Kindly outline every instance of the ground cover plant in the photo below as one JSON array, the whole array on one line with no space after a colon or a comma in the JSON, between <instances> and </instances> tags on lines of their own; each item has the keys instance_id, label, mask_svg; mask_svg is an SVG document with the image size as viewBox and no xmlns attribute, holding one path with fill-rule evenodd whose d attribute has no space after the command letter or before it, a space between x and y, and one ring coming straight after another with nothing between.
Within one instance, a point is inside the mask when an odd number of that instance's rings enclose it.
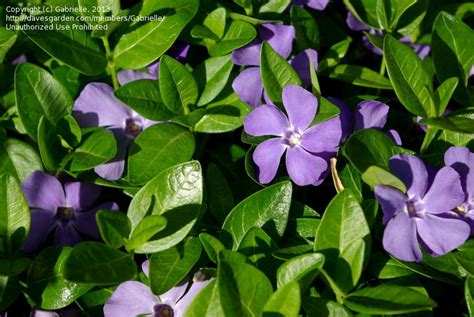
<instances>
[{"instance_id":1,"label":"ground cover plant","mask_svg":"<svg viewBox=\"0 0 474 317\"><path fill-rule=\"evenodd\" d=\"M0 13L0 316L181 317L222 316L360 316L401 314L407 316L474 316L474 135L474 4L468 1L438 0L47 0L16 1L1 0Z\"/></svg>"}]
</instances>

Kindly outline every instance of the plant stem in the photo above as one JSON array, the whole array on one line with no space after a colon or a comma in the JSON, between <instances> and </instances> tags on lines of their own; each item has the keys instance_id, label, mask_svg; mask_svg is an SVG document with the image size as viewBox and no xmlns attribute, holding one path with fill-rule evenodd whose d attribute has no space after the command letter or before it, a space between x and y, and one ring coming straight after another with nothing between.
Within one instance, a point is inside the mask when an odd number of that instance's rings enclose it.
<instances>
[{"instance_id":1,"label":"plant stem","mask_svg":"<svg viewBox=\"0 0 474 317\"><path fill-rule=\"evenodd\" d=\"M321 269L320 272L324 281L332 290L336 297L337 302L342 305L343 304L343 300L346 295L345 294L338 286L335 282L324 269Z\"/></svg>"},{"instance_id":2,"label":"plant stem","mask_svg":"<svg viewBox=\"0 0 474 317\"><path fill-rule=\"evenodd\" d=\"M108 63L107 62L107 67L109 71L114 89L115 90L119 88L119 83L117 77L117 73L115 67L115 63L113 53L110 48L110 44L107 37L103 36L105 37L101 37L102 40L106 51L106 55Z\"/></svg>"}]
</instances>

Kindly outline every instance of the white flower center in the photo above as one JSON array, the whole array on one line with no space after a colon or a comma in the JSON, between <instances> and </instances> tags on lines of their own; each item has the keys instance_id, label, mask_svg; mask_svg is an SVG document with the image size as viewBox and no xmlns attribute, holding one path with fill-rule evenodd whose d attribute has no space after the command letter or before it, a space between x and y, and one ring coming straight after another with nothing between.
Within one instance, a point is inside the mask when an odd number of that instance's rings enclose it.
<instances>
[{"instance_id":1,"label":"white flower center","mask_svg":"<svg viewBox=\"0 0 474 317\"><path fill-rule=\"evenodd\" d=\"M297 133L292 133L288 139L289 144L292 146L296 146L300 145L301 141L301 135Z\"/></svg>"}]
</instances>

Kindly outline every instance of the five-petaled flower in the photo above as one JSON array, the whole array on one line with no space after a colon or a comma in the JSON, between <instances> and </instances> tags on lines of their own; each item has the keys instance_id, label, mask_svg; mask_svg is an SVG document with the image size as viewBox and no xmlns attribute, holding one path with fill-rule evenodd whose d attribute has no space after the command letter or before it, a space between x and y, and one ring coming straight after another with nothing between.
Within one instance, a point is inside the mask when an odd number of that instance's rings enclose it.
<instances>
[{"instance_id":1,"label":"five-petaled flower","mask_svg":"<svg viewBox=\"0 0 474 317\"><path fill-rule=\"evenodd\" d=\"M254 109L244 120L244 128L246 133L252 136L275 136L258 145L253 154L253 159L258 168L258 178L261 183L269 183L276 175L282 155L286 152L286 167L289 175L294 182L300 186L309 185L319 185L324 179L328 172L328 160L337 153L342 133L340 118L334 118L310 127L317 112L318 104L317 98L301 87L293 85L287 85L282 92L283 102L287 115L273 104L264 104Z\"/></svg>"},{"instance_id":2,"label":"five-petaled flower","mask_svg":"<svg viewBox=\"0 0 474 317\"><path fill-rule=\"evenodd\" d=\"M464 201L454 211L471 226L471 234L474 234L474 153L470 152L466 147L452 147L445 153L444 160L446 165L452 167L459 173L464 194Z\"/></svg>"},{"instance_id":3,"label":"five-petaled flower","mask_svg":"<svg viewBox=\"0 0 474 317\"><path fill-rule=\"evenodd\" d=\"M389 162L390 169L405 185L407 189L406 194L392 186L377 185L375 189L375 195L382 207L384 214L383 221L386 226L383 237L383 245L386 251L400 260L409 261L422 261L422 254L419 244L423 245L426 250L433 256L443 255L455 249L464 243L470 234L470 226L462 220L455 217L451 210L462 204L464 200L464 195L459 174L452 167L446 166L442 168L434 175L427 167L422 160L414 156L406 154L399 154L392 157Z\"/></svg>"},{"instance_id":4,"label":"five-petaled flower","mask_svg":"<svg viewBox=\"0 0 474 317\"><path fill-rule=\"evenodd\" d=\"M54 231L54 243L61 245L74 245L82 240L78 231L92 238L98 239L100 235L95 220L95 215L99 209L118 210L117 204L110 202L106 202L94 207L94 205L100 194L100 187L96 185L78 181L69 182L63 185L54 177L39 171L35 171L21 184L21 188L31 209L31 225L30 232L23 247L24 251L29 253L36 251L45 240L49 233Z\"/></svg>"}]
</instances>

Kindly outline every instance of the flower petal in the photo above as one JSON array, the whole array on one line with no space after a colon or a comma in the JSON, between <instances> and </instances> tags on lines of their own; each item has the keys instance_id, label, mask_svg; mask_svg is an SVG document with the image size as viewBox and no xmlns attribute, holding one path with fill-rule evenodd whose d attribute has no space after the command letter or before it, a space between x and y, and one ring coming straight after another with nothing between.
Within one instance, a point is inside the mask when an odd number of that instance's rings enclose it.
<instances>
[{"instance_id":1,"label":"flower petal","mask_svg":"<svg viewBox=\"0 0 474 317\"><path fill-rule=\"evenodd\" d=\"M60 315L53 311L49 311L36 309L30 313L29 317L59 317Z\"/></svg>"},{"instance_id":2,"label":"flower petal","mask_svg":"<svg viewBox=\"0 0 474 317\"><path fill-rule=\"evenodd\" d=\"M349 28L350 29L354 31L366 31L370 29L370 28L361 22L350 12L348 12L346 20L346 22Z\"/></svg>"},{"instance_id":3,"label":"flower petal","mask_svg":"<svg viewBox=\"0 0 474 317\"><path fill-rule=\"evenodd\" d=\"M403 145L402 140L400 135L397 130L391 129L387 131L384 133L388 136L394 141L396 145L401 146Z\"/></svg>"},{"instance_id":4,"label":"flower petal","mask_svg":"<svg viewBox=\"0 0 474 317\"><path fill-rule=\"evenodd\" d=\"M185 281L180 283L176 286L164 293L158 296L163 303L168 304L174 307L179 300L184 294L188 286L189 282Z\"/></svg>"},{"instance_id":5,"label":"flower petal","mask_svg":"<svg viewBox=\"0 0 474 317\"><path fill-rule=\"evenodd\" d=\"M27 253L32 253L37 251L46 238L48 234L54 225L54 217L55 213L52 213L48 210L31 210L31 223L30 230L22 249Z\"/></svg>"},{"instance_id":6,"label":"flower petal","mask_svg":"<svg viewBox=\"0 0 474 317\"><path fill-rule=\"evenodd\" d=\"M431 186L423 198L426 210L429 213L445 213L462 204L465 196L462 189L459 175L452 167L443 167L436 175L434 180Z\"/></svg>"},{"instance_id":7,"label":"flower petal","mask_svg":"<svg viewBox=\"0 0 474 317\"><path fill-rule=\"evenodd\" d=\"M295 38L295 34L296 32L294 27L290 25L283 25L271 24L265 23L267 24L262 24L259 30L259 34L262 40L268 42L276 52L286 59L291 54L292 48L292 43Z\"/></svg>"},{"instance_id":8,"label":"flower petal","mask_svg":"<svg viewBox=\"0 0 474 317\"><path fill-rule=\"evenodd\" d=\"M112 202L106 202L89 211L76 212L75 215L74 227L80 232L92 238L99 239L100 237L100 233L97 225L95 216L98 211L103 209L107 210L118 211L119 207L116 203Z\"/></svg>"},{"instance_id":9,"label":"flower petal","mask_svg":"<svg viewBox=\"0 0 474 317\"><path fill-rule=\"evenodd\" d=\"M77 98L73 108L73 114L81 127L84 128L100 126L124 126L127 118L128 118L131 112L125 105L115 98L113 88L106 84L100 83L88 83Z\"/></svg>"},{"instance_id":10,"label":"flower petal","mask_svg":"<svg viewBox=\"0 0 474 317\"><path fill-rule=\"evenodd\" d=\"M384 224L388 222L392 217L399 213L404 211L406 204L407 197L399 190L389 186L381 185L377 185L374 190L375 196L377 200L380 204L384 213L383 222Z\"/></svg>"},{"instance_id":11,"label":"flower petal","mask_svg":"<svg viewBox=\"0 0 474 317\"><path fill-rule=\"evenodd\" d=\"M398 177L404 183L407 188L407 193L410 198L417 196L420 198L422 198L426 192L428 184L428 174L427 169L424 162L419 158L412 155L404 154L397 154L392 157L389 161L389 166L394 175Z\"/></svg>"},{"instance_id":12,"label":"flower petal","mask_svg":"<svg viewBox=\"0 0 474 317\"><path fill-rule=\"evenodd\" d=\"M240 98L240 99L248 104L254 108L261 104L262 94L264 89L261 78L260 69L259 67L251 67L241 72L234 80L232 84L232 88Z\"/></svg>"},{"instance_id":13,"label":"flower petal","mask_svg":"<svg viewBox=\"0 0 474 317\"><path fill-rule=\"evenodd\" d=\"M189 305L199 292L211 282L211 280L207 280L205 281L197 281L192 283L191 287L188 291L178 302L175 306L175 308L177 311L177 315L180 316L184 316L184 313Z\"/></svg>"},{"instance_id":14,"label":"flower petal","mask_svg":"<svg viewBox=\"0 0 474 317\"><path fill-rule=\"evenodd\" d=\"M311 8L318 10L324 10L328 4L329 2L329 0L306 0L306 5Z\"/></svg>"},{"instance_id":15,"label":"flower petal","mask_svg":"<svg viewBox=\"0 0 474 317\"><path fill-rule=\"evenodd\" d=\"M104 179L112 181L120 179L123 173L125 165L125 161L130 143L131 143L132 139L128 136L120 129L109 129L113 132L117 142L117 152L114 158L110 161L104 164L98 166L94 168L95 172Z\"/></svg>"},{"instance_id":16,"label":"flower petal","mask_svg":"<svg viewBox=\"0 0 474 317\"><path fill-rule=\"evenodd\" d=\"M470 227L467 223L460 219L439 217L435 215L426 214L425 218L421 219L417 219L417 223L418 233L420 237L429 249L433 256L439 256L447 253L455 249L464 243L469 238L470 232Z\"/></svg>"},{"instance_id":17,"label":"flower petal","mask_svg":"<svg viewBox=\"0 0 474 317\"><path fill-rule=\"evenodd\" d=\"M257 38L247 45L242 48L238 49L233 52L231 57L232 61L235 65L244 66L260 66L260 53L262 41Z\"/></svg>"},{"instance_id":18,"label":"flower petal","mask_svg":"<svg viewBox=\"0 0 474 317\"><path fill-rule=\"evenodd\" d=\"M172 46L167 52L166 54L172 57L181 62L184 62L188 55L189 51L191 47L189 44L183 43L175 42ZM159 64L157 63L156 63L152 65ZM149 67L152 66L151 64Z\"/></svg>"},{"instance_id":19,"label":"flower petal","mask_svg":"<svg viewBox=\"0 0 474 317\"><path fill-rule=\"evenodd\" d=\"M332 97L328 97L328 100L335 105L340 109L339 119L341 122L342 134L341 141L345 141L350 134L352 134L353 130L354 122L354 116L350 108L341 100Z\"/></svg>"},{"instance_id":20,"label":"flower petal","mask_svg":"<svg viewBox=\"0 0 474 317\"><path fill-rule=\"evenodd\" d=\"M283 89L282 98L285 109L288 115L289 121L291 126L297 128L301 133L310 125L314 118L316 114L318 106L318 100L314 95L303 88L299 86L293 85L288 85Z\"/></svg>"},{"instance_id":21,"label":"flower petal","mask_svg":"<svg viewBox=\"0 0 474 317\"><path fill-rule=\"evenodd\" d=\"M101 187L94 184L83 182L75 181L64 184L64 189L66 197L66 206L73 208L77 210L82 210L87 209L92 206L99 196L101 192Z\"/></svg>"},{"instance_id":22,"label":"flower petal","mask_svg":"<svg viewBox=\"0 0 474 317\"><path fill-rule=\"evenodd\" d=\"M128 317L140 315L153 314L154 312L153 306L160 303L160 302L156 296L152 293L150 288L144 284L136 281L128 281L120 284L105 304L103 309L104 317Z\"/></svg>"},{"instance_id":23,"label":"flower petal","mask_svg":"<svg viewBox=\"0 0 474 317\"><path fill-rule=\"evenodd\" d=\"M444 158L445 164L454 168L458 172L461 177L461 183L466 194L474 198L474 153L471 153L469 149L465 147L450 147L445 154Z\"/></svg>"},{"instance_id":24,"label":"flower petal","mask_svg":"<svg viewBox=\"0 0 474 317\"><path fill-rule=\"evenodd\" d=\"M328 169L328 165L327 161L320 157L309 153L299 146L292 148L288 148L286 156L286 165L288 173L293 182L300 186L311 185L319 182L326 175L324 174Z\"/></svg>"},{"instance_id":25,"label":"flower petal","mask_svg":"<svg viewBox=\"0 0 474 317\"><path fill-rule=\"evenodd\" d=\"M389 106L384 103L377 101L372 100L368 100L359 103L355 111L354 131L370 128L383 128L386 123L389 110Z\"/></svg>"},{"instance_id":26,"label":"flower petal","mask_svg":"<svg viewBox=\"0 0 474 317\"><path fill-rule=\"evenodd\" d=\"M55 244L60 245L68 246L72 246L82 241L81 237L79 235L72 225L72 224L67 223L69 224L61 224L57 226L55 231L54 240Z\"/></svg>"},{"instance_id":27,"label":"flower petal","mask_svg":"<svg viewBox=\"0 0 474 317\"><path fill-rule=\"evenodd\" d=\"M156 80L158 78L157 77L149 73L141 71L131 70L121 70L117 75L118 80L121 86L122 86L130 82L142 79L152 79Z\"/></svg>"},{"instance_id":28,"label":"flower petal","mask_svg":"<svg viewBox=\"0 0 474 317\"><path fill-rule=\"evenodd\" d=\"M281 158L286 148L286 146L282 144L281 138L272 138L261 143L257 146L253 154L253 159L258 168L257 174L260 183L265 184L271 182L276 175Z\"/></svg>"},{"instance_id":29,"label":"flower petal","mask_svg":"<svg viewBox=\"0 0 474 317\"><path fill-rule=\"evenodd\" d=\"M290 62L291 66L295 69L302 81L305 86L309 86L311 83L310 67L309 58L310 57L313 64L314 69L317 70L318 66L318 56L317 51L311 49L307 49L297 55Z\"/></svg>"},{"instance_id":30,"label":"flower petal","mask_svg":"<svg viewBox=\"0 0 474 317\"><path fill-rule=\"evenodd\" d=\"M330 152L337 152L337 147L339 146L342 134L341 123L340 119L336 117L318 124L310 128L303 133L301 141L301 146L308 151L313 153Z\"/></svg>"},{"instance_id":31,"label":"flower petal","mask_svg":"<svg viewBox=\"0 0 474 317\"><path fill-rule=\"evenodd\" d=\"M252 112L245 117L244 122L244 129L247 134L254 136L261 136L270 135L279 136L283 135L283 132L289 128L289 123L287 118L283 112L277 107L273 105L261 105L253 110Z\"/></svg>"},{"instance_id":32,"label":"flower petal","mask_svg":"<svg viewBox=\"0 0 474 317\"><path fill-rule=\"evenodd\" d=\"M149 268L150 262L151 261L147 260L143 262L141 266L143 272L148 278L149 276Z\"/></svg>"},{"instance_id":33,"label":"flower petal","mask_svg":"<svg viewBox=\"0 0 474 317\"><path fill-rule=\"evenodd\" d=\"M35 171L21 184L21 188L30 208L42 209L46 211L50 211L54 215L58 207L65 206L66 202L64 190L60 182L54 177L39 171Z\"/></svg>"},{"instance_id":34,"label":"flower petal","mask_svg":"<svg viewBox=\"0 0 474 317\"><path fill-rule=\"evenodd\" d=\"M418 262L422 260L422 255L417 238L416 225L415 221L405 213L399 213L387 223L383 236L383 246L386 251L397 258L404 261L416 261Z\"/></svg>"}]
</instances>

